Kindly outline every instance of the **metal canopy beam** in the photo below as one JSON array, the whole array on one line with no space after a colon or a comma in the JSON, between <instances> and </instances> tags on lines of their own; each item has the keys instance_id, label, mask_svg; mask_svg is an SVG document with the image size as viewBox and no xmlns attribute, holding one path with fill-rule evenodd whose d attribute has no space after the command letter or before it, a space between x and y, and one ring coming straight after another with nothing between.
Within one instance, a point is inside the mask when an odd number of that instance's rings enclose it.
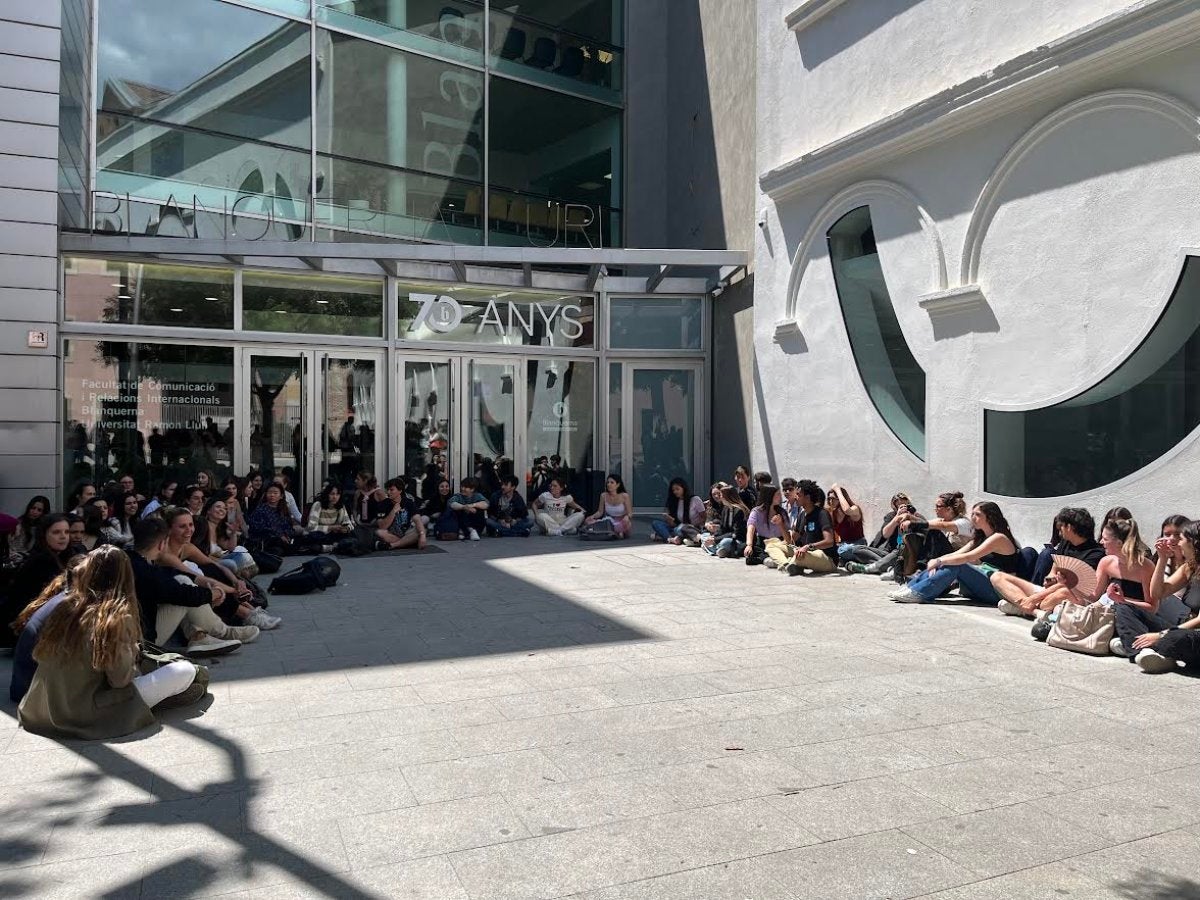
<instances>
[{"instance_id":1,"label":"metal canopy beam","mask_svg":"<svg viewBox=\"0 0 1200 900\"><path fill-rule=\"evenodd\" d=\"M673 265L660 265L656 274L647 279L646 286L646 292L651 293L656 291L666 278L672 269Z\"/></svg>"}]
</instances>

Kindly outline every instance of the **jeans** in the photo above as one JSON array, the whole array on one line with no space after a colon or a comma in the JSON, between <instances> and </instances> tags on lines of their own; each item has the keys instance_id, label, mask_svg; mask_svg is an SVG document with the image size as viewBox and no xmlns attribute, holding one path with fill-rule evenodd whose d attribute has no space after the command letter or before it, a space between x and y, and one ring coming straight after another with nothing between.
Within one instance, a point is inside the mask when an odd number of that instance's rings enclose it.
<instances>
[{"instance_id":1,"label":"jeans","mask_svg":"<svg viewBox=\"0 0 1200 900\"><path fill-rule=\"evenodd\" d=\"M839 561L843 563L856 560L856 551L866 545L865 539L861 539L857 541L846 543L839 543L837 546L837 557Z\"/></svg>"},{"instance_id":2,"label":"jeans","mask_svg":"<svg viewBox=\"0 0 1200 900\"><path fill-rule=\"evenodd\" d=\"M666 521L659 519L651 521L651 528L655 536L665 541L677 536L682 537L682 525L670 526Z\"/></svg>"},{"instance_id":3,"label":"jeans","mask_svg":"<svg viewBox=\"0 0 1200 900\"><path fill-rule=\"evenodd\" d=\"M1173 659L1184 662L1190 671L1200 668L1200 631L1176 629L1171 631L1154 644L1153 649L1161 655Z\"/></svg>"},{"instance_id":4,"label":"jeans","mask_svg":"<svg viewBox=\"0 0 1200 900\"><path fill-rule=\"evenodd\" d=\"M727 536L702 547L706 552L713 556L717 556L719 551L723 549L727 551L727 555L731 557L738 554L740 548L744 548L744 543L737 541L733 536Z\"/></svg>"},{"instance_id":5,"label":"jeans","mask_svg":"<svg viewBox=\"0 0 1200 900\"><path fill-rule=\"evenodd\" d=\"M487 528L492 529L502 537L528 537L534 524L529 519L521 520L513 520L510 525L504 525L501 521L491 517L487 517L485 523Z\"/></svg>"},{"instance_id":6,"label":"jeans","mask_svg":"<svg viewBox=\"0 0 1200 900\"><path fill-rule=\"evenodd\" d=\"M942 595L956 580L963 596L982 601L998 602L999 596L991 585L989 575L980 567L968 564L938 566L933 572L923 571L908 583L908 588L918 595L926 602L931 601Z\"/></svg>"},{"instance_id":7,"label":"jeans","mask_svg":"<svg viewBox=\"0 0 1200 900\"><path fill-rule=\"evenodd\" d=\"M463 509L459 510L448 510L439 518L438 533L444 534L456 531L464 535L470 528L479 531L485 529L486 515L484 511L476 509Z\"/></svg>"},{"instance_id":8,"label":"jeans","mask_svg":"<svg viewBox=\"0 0 1200 900\"><path fill-rule=\"evenodd\" d=\"M1187 618L1186 614L1181 617L1178 613L1172 615L1161 607L1157 613L1127 604L1114 604L1116 634L1132 663L1135 653L1133 644L1137 637L1150 632L1167 630L1178 625Z\"/></svg>"}]
</instances>

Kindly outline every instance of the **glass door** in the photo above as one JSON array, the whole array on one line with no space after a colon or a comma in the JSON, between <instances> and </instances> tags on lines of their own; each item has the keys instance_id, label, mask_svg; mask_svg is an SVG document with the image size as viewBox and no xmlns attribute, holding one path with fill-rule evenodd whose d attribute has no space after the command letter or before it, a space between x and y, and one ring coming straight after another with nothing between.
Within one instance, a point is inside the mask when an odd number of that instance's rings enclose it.
<instances>
[{"instance_id":1,"label":"glass door","mask_svg":"<svg viewBox=\"0 0 1200 900\"><path fill-rule=\"evenodd\" d=\"M329 482L338 484L346 498L353 491L354 473L361 469L374 470L380 449L380 434L387 432L379 418L381 357L370 353L282 349L243 349L240 369L243 395L249 399L240 408L240 471L259 470L267 480L286 475L295 500L302 506Z\"/></svg>"},{"instance_id":2,"label":"glass door","mask_svg":"<svg viewBox=\"0 0 1200 900\"><path fill-rule=\"evenodd\" d=\"M526 360L526 397L524 470L530 473L527 487L531 500L544 490L549 479L556 475L565 481L565 490L589 510L603 488L603 474L594 469L596 378L596 363L591 360L575 360L559 357Z\"/></svg>"},{"instance_id":3,"label":"glass door","mask_svg":"<svg viewBox=\"0 0 1200 900\"><path fill-rule=\"evenodd\" d=\"M401 451L401 471L416 484L415 489L420 496L422 482L428 475L445 476L456 483L459 465L455 455L458 449L457 397L458 359L450 357L405 356L399 360L398 420L402 426Z\"/></svg>"},{"instance_id":4,"label":"glass door","mask_svg":"<svg viewBox=\"0 0 1200 900\"><path fill-rule=\"evenodd\" d=\"M478 476L481 481L481 491L486 494L497 488L502 475L515 473L517 460L523 458L520 445L524 436L520 427L522 399L520 389L523 381L521 363L515 360L484 358L463 361L467 380L465 392L464 446L463 473Z\"/></svg>"},{"instance_id":5,"label":"glass door","mask_svg":"<svg viewBox=\"0 0 1200 900\"><path fill-rule=\"evenodd\" d=\"M682 477L695 493L704 494L696 485L697 473L701 472L703 430L702 362L661 363L627 362L623 364L621 373L610 372L610 398L614 387L621 391L621 412L619 419L621 450L618 463L636 509L648 511L662 508L671 478Z\"/></svg>"}]
</instances>

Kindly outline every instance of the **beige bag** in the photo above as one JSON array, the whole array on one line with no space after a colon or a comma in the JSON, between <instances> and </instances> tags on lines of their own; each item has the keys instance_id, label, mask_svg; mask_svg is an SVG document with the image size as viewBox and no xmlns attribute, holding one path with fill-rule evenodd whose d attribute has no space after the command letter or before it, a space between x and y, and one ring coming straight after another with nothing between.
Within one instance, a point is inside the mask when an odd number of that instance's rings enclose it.
<instances>
[{"instance_id":1,"label":"beige bag","mask_svg":"<svg viewBox=\"0 0 1200 900\"><path fill-rule=\"evenodd\" d=\"M1085 605L1064 601L1056 610L1057 616L1046 642L1053 647L1096 656L1109 654L1109 643L1115 634L1115 615L1110 604L1100 601Z\"/></svg>"}]
</instances>

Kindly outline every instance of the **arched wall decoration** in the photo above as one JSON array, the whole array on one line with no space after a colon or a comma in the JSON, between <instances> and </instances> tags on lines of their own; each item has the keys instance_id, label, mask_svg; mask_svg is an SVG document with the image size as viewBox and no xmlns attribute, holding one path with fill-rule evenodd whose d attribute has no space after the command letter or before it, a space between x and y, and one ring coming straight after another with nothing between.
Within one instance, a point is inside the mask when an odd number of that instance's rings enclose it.
<instances>
[{"instance_id":1,"label":"arched wall decoration","mask_svg":"<svg viewBox=\"0 0 1200 900\"><path fill-rule=\"evenodd\" d=\"M777 333L793 329L796 323L798 294L808 267L815 252L826 250L825 235L831 225L847 213L860 206L869 206L872 200L897 200L911 207L930 246L931 256L931 281L936 291L945 290L947 285L947 268L943 244L935 221L912 192L898 183L881 180L859 182L833 196L813 217L797 248L792 265L787 290L784 319L777 328Z\"/></svg>"},{"instance_id":2,"label":"arched wall decoration","mask_svg":"<svg viewBox=\"0 0 1200 900\"><path fill-rule=\"evenodd\" d=\"M998 210L1001 190L1012 173L1037 146L1061 128L1080 118L1099 112L1126 109L1148 112L1158 115L1178 125L1193 138L1200 142L1200 115L1186 103L1168 95L1140 90L1113 90L1090 95L1073 102L1048 115L1027 131L1006 153L985 185L976 203L966 235L960 273L960 286L971 286L979 284L979 263L984 239Z\"/></svg>"}]
</instances>

